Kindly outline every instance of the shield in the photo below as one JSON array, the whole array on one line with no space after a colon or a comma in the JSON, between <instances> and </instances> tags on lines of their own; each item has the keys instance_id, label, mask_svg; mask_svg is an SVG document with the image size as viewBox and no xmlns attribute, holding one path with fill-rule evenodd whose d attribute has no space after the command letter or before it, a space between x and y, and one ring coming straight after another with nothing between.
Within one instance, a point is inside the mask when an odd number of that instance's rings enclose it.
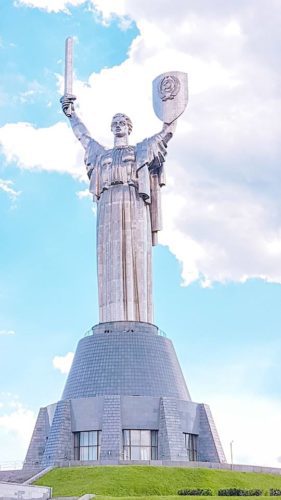
<instances>
[{"instance_id":1,"label":"shield","mask_svg":"<svg viewBox=\"0 0 281 500\"><path fill-rule=\"evenodd\" d=\"M187 105L188 99L188 94L187 73L176 71L174 72L169 72L159 75L153 82L153 106L156 116L162 121L169 124L176 120L184 111Z\"/></svg>"}]
</instances>

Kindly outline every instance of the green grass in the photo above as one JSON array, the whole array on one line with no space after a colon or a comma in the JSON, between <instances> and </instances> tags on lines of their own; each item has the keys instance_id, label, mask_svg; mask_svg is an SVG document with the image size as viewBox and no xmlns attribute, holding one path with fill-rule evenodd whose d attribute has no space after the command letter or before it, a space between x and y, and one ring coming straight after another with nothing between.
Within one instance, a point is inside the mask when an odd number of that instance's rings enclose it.
<instances>
[{"instance_id":1,"label":"green grass","mask_svg":"<svg viewBox=\"0 0 281 500\"><path fill-rule=\"evenodd\" d=\"M131 500L179 500L182 498L191 499L191 497L181 497L177 495L175 496L146 496L141 496L127 497L129 496L123 497L103 496L101 496L97 495L96 499L99 500L116 500L117 497L118 499L119 500L128 500L128 498ZM204 498L204 500L206 500L206 497L192 497L193 500L199 499L199 500ZM222 500L221 498L220 496L220 500ZM268 498L265 500L269 500ZM210 498L213 499L213 497ZM240 499L241 500L241 496Z\"/></svg>"},{"instance_id":2,"label":"green grass","mask_svg":"<svg viewBox=\"0 0 281 500\"><path fill-rule=\"evenodd\" d=\"M176 495L168 496L145 496L123 497L105 496L101 496L97 495L96 498L98 500L116 500L117 497L120 500L176 500L184 499L191 500L228 500L241 500L241 497L225 497L213 496L209 497L203 496L180 496ZM266 496L254 497L248 497L246 496L242 499L249 500L254 500L256 497L259 500L267 500L275 498L280 499L280 497L270 497Z\"/></svg>"},{"instance_id":3,"label":"green grass","mask_svg":"<svg viewBox=\"0 0 281 500\"><path fill-rule=\"evenodd\" d=\"M100 500L108 500L112 497L131 498L135 496L139 499L148 498L160 500L159 498L172 500L172 495L176 495L179 489L188 488L212 488L215 494L219 488L239 487L244 488L257 488L267 491L271 488L281 488L281 475L264 474L193 468L187 468L140 466L100 466L92 467L55 468L34 483L38 485L53 487L53 496L80 496L87 493L94 493L101 496ZM192 497L197 499L201 497Z\"/></svg>"},{"instance_id":4,"label":"green grass","mask_svg":"<svg viewBox=\"0 0 281 500\"><path fill-rule=\"evenodd\" d=\"M183 497L181 497L177 495L176 496L172 495L174 496L148 496L150 497L144 496L139 496L129 497L130 499L131 500L179 500ZM97 500L116 500L117 497L118 499L119 500L127 500L128 496L126 497L122 497L102 496L98 496L100 495L96 496ZM202 499L203 497L195 497L198 499ZM197 500L194 497L193 498L193 500ZM190 497L184 497L187 498L192 498ZM204 496L204 500L207 498L205 497ZM268 499L269 498L265 499L268 500Z\"/></svg>"}]
</instances>

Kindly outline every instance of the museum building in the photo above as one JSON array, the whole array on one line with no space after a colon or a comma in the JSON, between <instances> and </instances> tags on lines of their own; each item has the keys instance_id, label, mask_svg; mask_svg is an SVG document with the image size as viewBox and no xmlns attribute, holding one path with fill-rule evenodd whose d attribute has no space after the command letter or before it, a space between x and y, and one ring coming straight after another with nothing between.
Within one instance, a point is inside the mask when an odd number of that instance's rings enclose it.
<instances>
[{"instance_id":1,"label":"museum building","mask_svg":"<svg viewBox=\"0 0 281 500\"><path fill-rule=\"evenodd\" d=\"M119 321L108 323L101 323L92 328L79 342L61 400L56 403L40 409L24 465L43 467L68 463L78 464L87 463L165 463L197 461L212 462L225 462L225 457L209 407L205 404L192 402L172 342L155 326L148 323Z\"/></svg>"}]
</instances>

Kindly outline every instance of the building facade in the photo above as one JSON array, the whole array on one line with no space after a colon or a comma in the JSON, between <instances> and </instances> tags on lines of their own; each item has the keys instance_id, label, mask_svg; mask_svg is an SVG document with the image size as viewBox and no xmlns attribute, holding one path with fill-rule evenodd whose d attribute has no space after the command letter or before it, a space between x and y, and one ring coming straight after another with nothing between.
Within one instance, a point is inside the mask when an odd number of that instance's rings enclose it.
<instances>
[{"instance_id":1,"label":"building facade","mask_svg":"<svg viewBox=\"0 0 281 500\"><path fill-rule=\"evenodd\" d=\"M56 403L40 409L25 461L25 466L45 467L65 462L82 463L161 463L199 461L214 462L225 462L225 457L209 407L205 404L192 402L172 342L162 334L156 326L148 323L119 321L121 322L99 323L79 342L61 400Z\"/></svg>"}]
</instances>

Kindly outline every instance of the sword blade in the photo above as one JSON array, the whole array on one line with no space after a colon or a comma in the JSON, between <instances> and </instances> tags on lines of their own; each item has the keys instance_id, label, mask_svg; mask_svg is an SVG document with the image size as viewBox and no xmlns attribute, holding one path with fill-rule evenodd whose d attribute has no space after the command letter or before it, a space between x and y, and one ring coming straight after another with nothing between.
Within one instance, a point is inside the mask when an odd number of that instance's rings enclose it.
<instances>
[{"instance_id":1,"label":"sword blade","mask_svg":"<svg viewBox=\"0 0 281 500\"><path fill-rule=\"evenodd\" d=\"M65 45L65 79L64 94L72 95L73 91L73 38L69 36L66 40Z\"/></svg>"}]
</instances>

